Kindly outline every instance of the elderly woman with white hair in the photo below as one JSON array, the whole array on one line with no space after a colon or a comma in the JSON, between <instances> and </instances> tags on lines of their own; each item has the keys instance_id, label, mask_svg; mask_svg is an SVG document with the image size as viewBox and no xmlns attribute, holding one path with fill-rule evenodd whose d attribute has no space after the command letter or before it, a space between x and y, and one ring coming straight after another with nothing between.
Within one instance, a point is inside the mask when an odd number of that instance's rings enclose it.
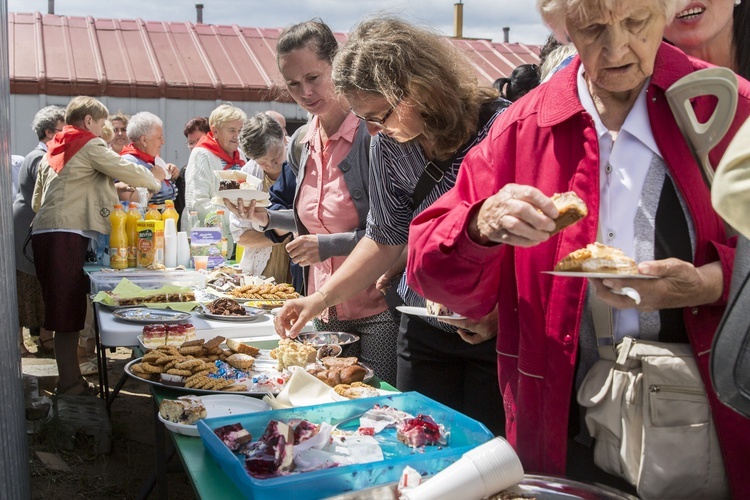
<instances>
[{"instance_id":1,"label":"elderly woman with white hair","mask_svg":"<svg viewBox=\"0 0 750 500\"><path fill-rule=\"evenodd\" d=\"M139 112L131 117L127 126L127 135L130 142L122 148L120 155L126 160L152 170L157 163L157 157L159 156L161 147L164 143L163 122L159 117L149 112ZM160 191L151 196L149 203L161 205L167 200L174 200L177 194L177 187L171 182L179 176L179 170L174 164L168 163L164 168L167 175L163 181ZM120 199L126 201L143 202L134 191L119 190Z\"/></svg>"},{"instance_id":2,"label":"elderly woman with white hair","mask_svg":"<svg viewBox=\"0 0 750 500\"><path fill-rule=\"evenodd\" d=\"M720 218L711 207L710 190L670 110L664 92L680 78L708 65L661 41L665 27L685 0L538 0L539 11L560 40L569 39L579 52L572 63L498 117L488 137L466 156L455 187L413 221L409 237L408 282L427 297L469 318L481 318L498 307L497 357L500 386L505 400L507 437L517 450L527 472L563 474L605 483L618 480L594 466L589 437L579 418L585 410L575 403L575 392L599 356L593 309L604 311L605 323L616 342L624 337L691 344L708 395L711 411L706 411L706 433L715 423L732 492L739 498L750 490L746 459L750 454L750 423L718 404L708 376L708 350L726 304L735 252ZM655 279L585 279L547 275L563 257L597 240L618 248L638 262L638 271ZM588 217L553 235L559 213L549 196L573 190L588 204ZM740 80L738 110L727 135L709 155L716 166L732 138L750 112L750 83ZM701 491L703 476L683 480L670 496L711 497ZM697 450L676 451L688 441L677 437L663 451L671 452L670 461L696 459ZM715 103L710 98L697 98L692 103L698 117L709 117ZM640 303L616 292L627 286L639 292Z\"/></svg>"},{"instance_id":3,"label":"elderly woman with white hair","mask_svg":"<svg viewBox=\"0 0 750 500\"><path fill-rule=\"evenodd\" d=\"M219 180L213 172L217 170L239 170L246 164L246 159L239 150L239 134L248 116L243 110L229 104L222 104L212 111L209 117L210 132L201 138L191 152L185 172L186 193L185 200L186 207L183 216L190 211L197 211L199 219L203 221L211 209L210 200L215 196L219 189ZM263 175L261 168L256 167L249 174L261 179Z\"/></svg>"}]
</instances>

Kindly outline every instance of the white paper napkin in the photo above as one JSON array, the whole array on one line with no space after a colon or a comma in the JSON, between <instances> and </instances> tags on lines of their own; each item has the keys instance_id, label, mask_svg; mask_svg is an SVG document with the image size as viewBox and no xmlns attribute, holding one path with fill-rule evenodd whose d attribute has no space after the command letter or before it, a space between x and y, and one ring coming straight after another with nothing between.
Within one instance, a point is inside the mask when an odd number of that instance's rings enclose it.
<instances>
[{"instance_id":1,"label":"white paper napkin","mask_svg":"<svg viewBox=\"0 0 750 500\"><path fill-rule=\"evenodd\" d=\"M265 396L263 399L269 403L274 409L278 409L312 405L332 402L331 393L331 387L326 384L315 377L302 368L294 371L282 390L277 396Z\"/></svg>"}]
</instances>

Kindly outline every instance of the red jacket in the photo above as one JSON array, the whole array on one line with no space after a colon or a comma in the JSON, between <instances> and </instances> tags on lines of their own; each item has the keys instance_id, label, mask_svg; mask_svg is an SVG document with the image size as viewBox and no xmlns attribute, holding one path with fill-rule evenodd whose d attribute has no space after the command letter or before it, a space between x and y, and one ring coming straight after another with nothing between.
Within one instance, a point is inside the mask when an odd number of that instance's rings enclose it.
<instances>
[{"instance_id":1,"label":"red jacket","mask_svg":"<svg viewBox=\"0 0 750 500\"><path fill-rule=\"evenodd\" d=\"M587 284L585 280L550 276L540 272L551 270L565 255L596 240L599 209L599 165L597 136L591 116L585 112L577 96L576 81L580 60L576 59L570 66L511 106L494 124L489 136L466 156L455 187L412 221L409 240L408 284L425 296L471 318L480 318L499 304L497 345L499 381L505 404L507 437L516 449L528 473L565 474L568 417L577 355L578 337ZM721 260L724 273L724 293L720 303L685 309L686 326L709 394L734 495L750 491L750 475L746 474L750 455L750 423L718 402L708 380L708 356L712 339L723 312L729 288L734 251L727 243L723 223L711 207L710 193L670 111L664 91L681 77L707 65L663 43L657 54L654 73L647 91L648 112L655 140L691 214L696 230L695 266ZM556 192L576 191L589 206L589 216L544 243L528 249L499 245L486 248L471 241L465 228L484 200L508 183L533 185L549 196ZM750 83L741 79L737 115L727 135L711 154L712 165L717 165L727 145L750 112ZM706 99L696 100L696 116L705 119L714 108Z\"/></svg>"}]
</instances>

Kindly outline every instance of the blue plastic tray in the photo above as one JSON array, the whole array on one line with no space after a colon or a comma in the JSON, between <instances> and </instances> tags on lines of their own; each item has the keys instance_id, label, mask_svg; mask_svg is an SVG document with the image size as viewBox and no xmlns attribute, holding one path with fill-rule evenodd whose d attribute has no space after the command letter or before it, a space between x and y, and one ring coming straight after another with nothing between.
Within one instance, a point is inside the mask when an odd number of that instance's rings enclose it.
<instances>
[{"instance_id":1,"label":"blue plastic tray","mask_svg":"<svg viewBox=\"0 0 750 500\"><path fill-rule=\"evenodd\" d=\"M424 475L435 474L457 460L467 451L491 439L493 435L483 424L416 392L408 392L393 395L281 410L270 411L201 420L197 424L200 435L207 450L248 499L259 500L277 500L281 498L293 498L301 500L323 498L348 491L357 490L398 480L405 466L409 465ZM417 452L397 441L395 429L386 429L377 435L385 457L383 461L345 466L266 479L254 479L245 471L243 455L234 455L214 433L213 429L238 422L253 435L254 441L261 435L270 420L287 421L294 419L306 419L314 423L329 422L333 423L349 416L366 411L376 404L391 406L414 415L421 413L430 415L450 432L447 446L428 446ZM356 419L340 427L346 430L355 430L360 422Z\"/></svg>"}]
</instances>

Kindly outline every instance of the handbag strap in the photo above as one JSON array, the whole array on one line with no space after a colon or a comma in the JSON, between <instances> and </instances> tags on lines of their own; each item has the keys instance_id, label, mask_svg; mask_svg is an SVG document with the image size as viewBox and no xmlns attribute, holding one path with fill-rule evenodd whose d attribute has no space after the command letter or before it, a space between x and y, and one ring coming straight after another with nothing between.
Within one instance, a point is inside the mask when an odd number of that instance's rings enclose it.
<instances>
[{"instance_id":1,"label":"handbag strap","mask_svg":"<svg viewBox=\"0 0 750 500\"><path fill-rule=\"evenodd\" d=\"M590 298L594 329L597 343L597 348L600 358L609 361L615 361L617 355L614 334L612 308L605 303L593 293ZM597 232L597 242L602 242L600 227Z\"/></svg>"},{"instance_id":2,"label":"handbag strap","mask_svg":"<svg viewBox=\"0 0 750 500\"><path fill-rule=\"evenodd\" d=\"M467 145L463 144L451 158L442 161L434 160L427 161L423 171L418 180L411 197L412 205L412 209L416 210L438 183L443 179L445 174L457 160L459 155L463 153ZM479 125L478 130L481 130L498 111L507 107L511 103L504 99L498 99L484 103L480 108L479 117Z\"/></svg>"}]
</instances>

